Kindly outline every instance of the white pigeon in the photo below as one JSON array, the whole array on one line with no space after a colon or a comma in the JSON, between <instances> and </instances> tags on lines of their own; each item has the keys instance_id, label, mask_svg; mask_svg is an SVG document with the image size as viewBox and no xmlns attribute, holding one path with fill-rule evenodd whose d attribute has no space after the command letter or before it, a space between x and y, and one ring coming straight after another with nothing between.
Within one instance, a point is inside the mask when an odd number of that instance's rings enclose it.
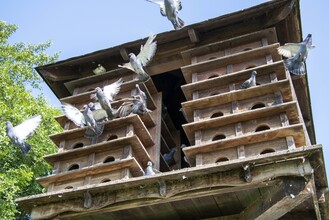
<instances>
[{"instance_id":1,"label":"white pigeon","mask_svg":"<svg viewBox=\"0 0 329 220\"><path fill-rule=\"evenodd\" d=\"M94 69L93 68L93 73L97 75L105 73L106 71L105 66L104 68L101 64L97 64L99 65Z\"/></svg>"},{"instance_id":2,"label":"white pigeon","mask_svg":"<svg viewBox=\"0 0 329 220\"><path fill-rule=\"evenodd\" d=\"M36 115L32 117L25 120L21 123L17 125L14 127L10 121L6 121L6 131L7 135L14 144L19 147L24 155L25 155L30 151L31 147L25 140L26 139L31 136L40 124L42 120L42 119L41 115Z\"/></svg>"},{"instance_id":3,"label":"white pigeon","mask_svg":"<svg viewBox=\"0 0 329 220\"><path fill-rule=\"evenodd\" d=\"M256 86L256 77L257 73L256 71L252 71L251 76L251 77L240 85L240 89L245 89Z\"/></svg>"},{"instance_id":4,"label":"white pigeon","mask_svg":"<svg viewBox=\"0 0 329 220\"><path fill-rule=\"evenodd\" d=\"M178 17L178 10L179 12L182 8L182 5L180 0L168 0L160 1L146 0L146 1L154 3L158 5L159 5L161 15L167 17L167 18L173 25L176 31L184 27L184 21Z\"/></svg>"},{"instance_id":5,"label":"white pigeon","mask_svg":"<svg viewBox=\"0 0 329 220\"><path fill-rule=\"evenodd\" d=\"M151 61L155 54L157 48L157 44L154 40L156 36L157 35L151 35L146 42L145 45L141 45L140 51L138 55L137 56L133 53L129 53L130 62L129 60L129 62L122 65L117 65L120 67L129 69L137 73L138 80L142 82L143 82L147 81L150 77L143 68Z\"/></svg>"},{"instance_id":6,"label":"white pigeon","mask_svg":"<svg viewBox=\"0 0 329 220\"><path fill-rule=\"evenodd\" d=\"M103 87L103 91L105 96L111 101L113 101L115 97L116 97L119 92L121 88L121 86L123 82L122 78L120 78L120 79L113 83L109 85Z\"/></svg>"},{"instance_id":7,"label":"white pigeon","mask_svg":"<svg viewBox=\"0 0 329 220\"><path fill-rule=\"evenodd\" d=\"M144 176L156 175L154 174L159 173L161 172L157 170L158 169L153 168L153 163L150 161L148 161L146 169L144 171Z\"/></svg>"}]
</instances>

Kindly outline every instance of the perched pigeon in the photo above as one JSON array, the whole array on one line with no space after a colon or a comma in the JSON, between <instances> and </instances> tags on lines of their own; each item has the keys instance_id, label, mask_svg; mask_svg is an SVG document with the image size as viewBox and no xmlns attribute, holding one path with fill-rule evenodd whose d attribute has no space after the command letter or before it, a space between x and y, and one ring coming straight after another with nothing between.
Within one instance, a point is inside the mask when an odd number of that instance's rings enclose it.
<instances>
[{"instance_id":1,"label":"perched pigeon","mask_svg":"<svg viewBox=\"0 0 329 220\"><path fill-rule=\"evenodd\" d=\"M240 89L246 89L251 87L256 86L256 77L257 73L256 71L252 71L251 76L251 77L240 85Z\"/></svg>"},{"instance_id":2,"label":"perched pigeon","mask_svg":"<svg viewBox=\"0 0 329 220\"><path fill-rule=\"evenodd\" d=\"M167 164L170 166L174 165L176 162L175 163L174 155L177 150L175 147L171 149L170 152L164 154L163 157Z\"/></svg>"},{"instance_id":3,"label":"perched pigeon","mask_svg":"<svg viewBox=\"0 0 329 220\"><path fill-rule=\"evenodd\" d=\"M31 147L26 141L24 140L31 136L40 124L42 119L41 115L36 115L26 120L25 120L20 124L13 127L12 123L9 121L6 122L6 131L7 135L13 143L19 147L24 155L25 155L30 151Z\"/></svg>"},{"instance_id":4,"label":"perched pigeon","mask_svg":"<svg viewBox=\"0 0 329 220\"><path fill-rule=\"evenodd\" d=\"M101 106L106 112L108 116L108 119L112 120L114 117L113 109L108 98L105 95L103 91L100 87L98 87L94 90L96 90L96 95L97 99Z\"/></svg>"},{"instance_id":5,"label":"perched pigeon","mask_svg":"<svg viewBox=\"0 0 329 220\"><path fill-rule=\"evenodd\" d=\"M164 2L160 1L146 0L149 2L155 3L156 4L160 6L160 11L161 15L167 17L167 18L173 25L175 29L176 30L180 29L184 27L184 21L178 17L178 10L179 12L182 8L182 5L180 0L164 0Z\"/></svg>"},{"instance_id":6,"label":"perched pigeon","mask_svg":"<svg viewBox=\"0 0 329 220\"><path fill-rule=\"evenodd\" d=\"M145 72L144 68L151 60L155 54L157 46L157 45L156 41L152 41L155 39L156 35L153 35L149 37L144 46L143 45L141 46L139 54L137 56L133 53L129 53L130 62L118 66L120 67L129 69L137 73L138 80L142 82L148 81L147 80L151 77Z\"/></svg>"},{"instance_id":7,"label":"perched pigeon","mask_svg":"<svg viewBox=\"0 0 329 220\"><path fill-rule=\"evenodd\" d=\"M286 67L289 71L291 73L295 75L304 75L305 73L305 66L304 62L306 61L308 54L309 50L315 48L312 44L312 35L308 34L305 40L299 43L288 43L282 46L281 46L277 49L279 54L283 56L289 58L284 61Z\"/></svg>"},{"instance_id":8,"label":"perched pigeon","mask_svg":"<svg viewBox=\"0 0 329 220\"><path fill-rule=\"evenodd\" d=\"M93 68L93 73L97 75L102 74L106 72L106 70L101 64L97 64L99 65L94 69Z\"/></svg>"},{"instance_id":9,"label":"perched pigeon","mask_svg":"<svg viewBox=\"0 0 329 220\"><path fill-rule=\"evenodd\" d=\"M89 109L88 105L84 105L83 109L84 109L82 114L83 114L85 121L85 125L88 126L89 129L86 130L85 137L90 138L98 137L98 136L102 134L104 128L104 124L100 124L95 121L97 120L94 119L92 111Z\"/></svg>"},{"instance_id":10,"label":"perched pigeon","mask_svg":"<svg viewBox=\"0 0 329 220\"><path fill-rule=\"evenodd\" d=\"M189 147L187 145L183 144L182 143L180 147L183 152L185 152L182 150L186 147ZM187 164L191 165L190 164L186 156L184 154L184 160Z\"/></svg>"},{"instance_id":11,"label":"perched pigeon","mask_svg":"<svg viewBox=\"0 0 329 220\"><path fill-rule=\"evenodd\" d=\"M151 161L148 161L146 169L144 171L144 176L156 175L154 174L159 173L161 172L159 171L154 168L153 169L153 165Z\"/></svg>"},{"instance_id":12,"label":"perched pigeon","mask_svg":"<svg viewBox=\"0 0 329 220\"><path fill-rule=\"evenodd\" d=\"M89 108L92 112L94 118L96 122L100 122L109 120L108 119L108 116L105 110L101 108L100 104L99 107L96 107L96 104L92 102L91 101L88 105Z\"/></svg>"},{"instance_id":13,"label":"perched pigeon","mask_svg":"<svg viewBox=\"0 0 329 220\"><path fill-rule=\"evenodd\" d=\"M125 117L131 114L135 114L142 115L148 112L152 112L146 106L146 104L140 96L134 96L133 98L125 99L125 100L117 110L116 114L117 113L118 113L120 117Z\"/></svg>"}]
</instances>

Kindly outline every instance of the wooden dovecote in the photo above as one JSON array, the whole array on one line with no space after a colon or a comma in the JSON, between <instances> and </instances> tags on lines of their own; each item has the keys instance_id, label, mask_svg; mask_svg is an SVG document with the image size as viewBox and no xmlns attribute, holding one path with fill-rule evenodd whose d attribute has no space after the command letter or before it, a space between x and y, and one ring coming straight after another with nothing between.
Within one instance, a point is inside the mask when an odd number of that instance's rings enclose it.
<instances>
[{"instance_id":1,"label":"wooden dovecote","mask_svg":"<svg viewBox=\"0 0 329 220\"><path fill-rule=\"evenodd\" d=\"M191 166L234 160L241 158L305 146L309 143L300 113L298 104L295 98L290 76L286 71L281 58L277 53L276 31L273 28L210 44L182 52L186 65L181 68L187 83L182 89L187 99L182 105L188 122L183 127L192 146L184 148L184 152ZM252 71L257 71L256 86L245 89L240 88L241 84L250 77Z\"/></svg>"}]
</instances>

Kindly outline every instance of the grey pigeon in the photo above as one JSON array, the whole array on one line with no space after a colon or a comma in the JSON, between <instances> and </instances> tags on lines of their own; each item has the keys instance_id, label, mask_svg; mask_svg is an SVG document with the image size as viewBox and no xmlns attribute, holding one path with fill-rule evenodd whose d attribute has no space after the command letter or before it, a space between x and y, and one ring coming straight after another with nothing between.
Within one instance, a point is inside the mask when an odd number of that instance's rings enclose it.
<instances>
[{"instance_id":1,"label":"grey pigeon","mask_svg":"<svg viewBox=\"0 0 329 220\"><path fill-rule=\"evenodd\" d=\"M295 75L304 75L306 71L305 68L305 62L307 58L309 50L315 47L312 44L312 35L308 34L304 41L303 41L299 43L288 43L282 46L281 46L277 49L279 54L283 56L289 58L284 61L286 67L289 72Z\"/></svg>"},{"instance_id":2,"label":"grey pigeon","mask_svg":"<svg viewBox=\"0 0 329 220\"><path fill-rule=\"evenodd\" d=\"M100 107L100 104L99 107L96 107L96 104L92 102L91 101L88 105L89 108L92 112L94 118L96 122L108 121L108 116L105 110Z\"/></svg>"},{"instance_id":3,"label":"grey pigeon","mask_svg":"<svg viewBox=\"0 0 329 220\"><path fill-rule=\"evenodd\" d=\"M96 94L92 94L91 97L93 99L98 100L98 101L103 109L105 110L108 116L108 119L112 120L114 117L114 111L111 105L110 101L113 101L115 97L119 92L122 84L122 80L120 77L120 79L113 83L104 87L103 90L99 87L96 88Z\"/></svg>"},{"instance_id":4,"label":"grey pigeon","mask_svg":"<svg viewBox=\"0 0 329 220\"><path fill-rule=\"evenodd\" d=\"M134 96L133 98L125 99L124 100L124 101L119 108L118 108L116 113L118 113L120 117L125 117L131 114L135 114L142 115L148 112L152 112L146 106L146 104L140 96Z\"/></svg>"},{"instance_id":5,"label":"grey pigeon","mask_svg":"<svg viewBox=\"0 0 329 220\"><path fill-rule=\"evenodd\" d=\"M40 124L42 119L41 115L36 115L32 117L25 120L21 123L20 124L13 127L12 123L9 121L6 122L6 133L7 135L14 144L20 148L23 154L24 155L25 155L30 151L31 147L25 140L26 139L31 136Z\"/></svg>"},{"instance_id":6,"label":"grey pigeon","mask_svg":"<svg viewBox=\"0 0 329 220\"><path fill-rule=\"evenodd\" d=\"M154 174L159 173L161 172L159 171L154 168L153 167L153 163L150 161L148 161L146 169L144 171L144 176L156 175Z\"/></svg>"},{"instance_id":7,"label":"grey pigeon","mask_svg":"<svg viewBox=\"0 0 329 220\"><path fill-rule=\"evenodd\" d=\"M187 145L183 144L182 143L180 147L182 151L185 147L189 147ZM186 163L190 165L190 164L186 156L184 154L184 160ZM184 151L183 150L183 152L184 152Z\"/></svg>"},{"instance_id":8,"label":"grey pigeon","mask_svg":"<svg viewBox=\"0 0 329 220\"><path fill-rule=\"evenodd\" d=\"M182 9L182 5L180 0L170 0L158 1L148 0L146 1L154 3L158 5L159 5L161 15L167 17L167 18L173 25L175 29L176 30L180 29L184 27L184 21L178 17L178 12Z\"/></svg>"},{"instance_id":9,"label":"grey pigeon","mask_svg":"<svg viewBox=\"0 0 329 220\"><path fill-rule=\"evenodd\" d=\"M176 162L174 158L174 155L177 150L175 147L173 148L169 151L170 152L164 154L163 157L167 164L170 166L174 165Z\"/></svg>"},{"instance_id":10,"label":"grey pigeon","mask_svg":"<svg viewBox=\"0 0 329 220\"><path fill-rule=\"evenodd\" d=\"M251 76L251 77L240 85L240 89L245 89L256 86L256 77L257 73L256 71L252 71Z\"/></svg>"},{"instance_id":11,"label":"grey pigeon","mask_svg":"<svg viewBox=\"0 0 329 220\"><path fill-rule=\"evenodd\" d=\"M104 124L100 124L95 121L97 120L94 119L92 111L89 109L88 105L84 105L83 109L84 109L82 114L83 114L85 121L85 125L88 126L89 129L86 130L85 137L90 138L98 137L98 136L102 134L104 128Z\"/></svg>"},{"instance_id":12,"label":"grey pigeon","mask_svg":"<svg viewBox=\"0 0 329 220\"><path fill-rule=\"evenodd\" d=\"M106 72L106 70L101 64L97 64L99 65L94 69L93 68L93 73L97 75L98 75L102 74Z\"/></svg>"},{"instance_id":13,"label":"grey pigeon","mask_svg":"<svg viewBox=\"0 0 329 220\"><path fill-rule=\"evenodd\" d=\"M157 45L156 41L152 41L155 39L156 35L151 35L146 42L144 46L142 44L141 46L139 54L137 56L133 53L129 53L130 62L118 66L120 67L129 69L137 73L137 77L139 81L143 82L148 81L150 77L143 68L151 61L154 56L156 51Z\"/></svg>"}]
</instances>

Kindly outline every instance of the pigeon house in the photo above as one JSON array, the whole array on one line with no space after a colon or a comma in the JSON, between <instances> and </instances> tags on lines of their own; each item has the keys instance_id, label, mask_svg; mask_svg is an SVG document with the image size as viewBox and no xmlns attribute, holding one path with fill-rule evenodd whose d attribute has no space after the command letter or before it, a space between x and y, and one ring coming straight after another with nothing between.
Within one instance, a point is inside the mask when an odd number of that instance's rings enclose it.
<instances>
[{"instance_id":1,"label":"pigeon house","mask_svg":"<svg viewBox=\"0 0 329 220\"><path fill-rule=\"evenodd\" d=\"M100 122L103 127L102 134L91 138L87 136L88 128L77 126L64 115L55 118L63 128L62 132L49 136L58 148L58 152L43 157L53 168L53 172L47 176L40 177L36 180L46 189L45 193L17 199L17 203L31 214L31 219L103 220L108 219L264 219L329 219L329 195L322 146L316 143L307 80L308 74L300 76L292 75L285 67L284 59L277 51L279 46L289 42L302 42L299 0L277 0L267 2L250 8L187 26L181 29L156 34L157 52L145 70L152 77L145 82L139 82L135 72L117 66L129 60L129 51L136 51L146 42L146 38L36 68L38 72L62 103L68 103L80 110L90 102L99 102L91 99L96 87L102 88L115 82L121 78L123 82L119 92L111 104L114 109L119 109L125 102L136 95L136 84L147 96L146 104L149 111L143 114L130 114ZM92 71L100 63L107 71L96 74ZM153 175L145 175L145 169L152 169ZM148 165L151 160L153 167Z\"/></svg>"}]
</instances>

